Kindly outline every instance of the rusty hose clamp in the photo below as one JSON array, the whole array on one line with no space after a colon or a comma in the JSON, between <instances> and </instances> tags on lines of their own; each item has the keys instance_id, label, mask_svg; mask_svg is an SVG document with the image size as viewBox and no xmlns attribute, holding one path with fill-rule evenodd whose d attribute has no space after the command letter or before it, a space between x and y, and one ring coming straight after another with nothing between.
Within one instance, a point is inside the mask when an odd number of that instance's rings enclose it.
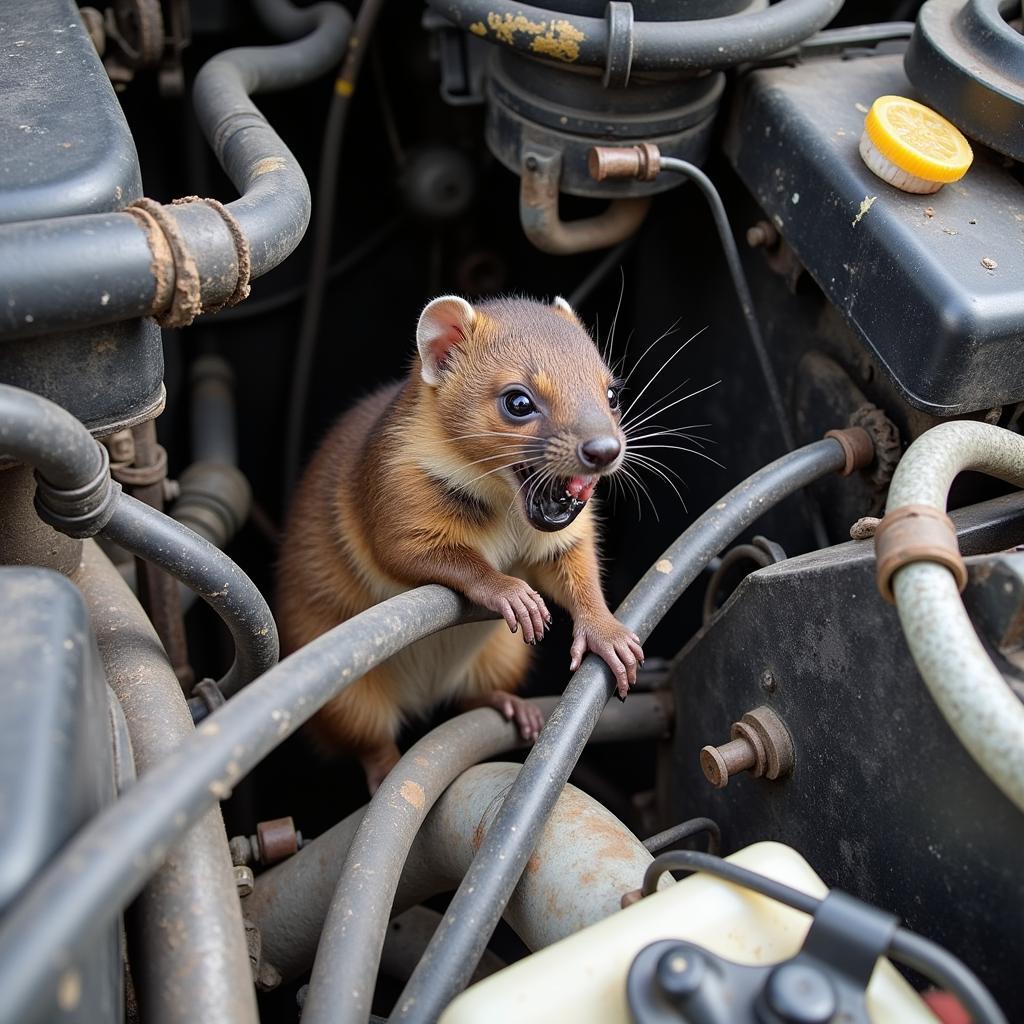
<instances>
[{"instance_id":1,"label":"rusty hose clamp","mask_svg":"<svg viewBox=\"0 0 1024 1024\"><path fill-rule=\"evenodd\" d=\"M251 255L248 241L237 220L224 204L214 198L194 196L175 198L172 205L184 205L192 203L203 203L219 214L226 225L235 246L238 271L235 288L230 296L221 303L205 307L202 312L213 314L224 308L233 306L245 299L250 293Z\"/></svg>"},{"instance_id":2,"label":"rusty hose clamp","mask_svg":"<svg viewBox=\"0 0 1024 1024\"><path fill-rule=\"evenodd\" d=\"M163 311L154 314L157 323L162 327L174 328L188 326L202 311L201 280L195 260L176 221L162 204L143 196L123 210L139 221L146 233L154 260L152 269L156 283L154 308Z\"/></svg>"},{"instance_id":3,"label":"rusty hose clamp","mask_svg":"<svg viewBox=\"0 0 1024 1024\"><path fill-rule=\"evenodd\" d=\"M871 465L875 459L875 446L870 434L863 427L848 427L843 429L835 429L827 431L823 437L837 440L843 449L846 459L844 467L838 471L840 476L845 477L851 475L854 471L864 469Z\"/></svg>"},{"instance_id":4,"label":"rusty hose clamp","mask_svg":"<svg viewBox=\"0 0 1024 1024\"><path fill-rule=\"evenodd\" d=\"M943 565L953 574L959 591L963 591L967 581L967 568L959 550L954 523L944 512L930 505L906 505L886 513L876 528L874 541L877 565L876 580L881 595L889 603L896 604L891 584L894 574L908 564L925 561Z\"/></svg>"},{"instance_id":5,"label":"rusty hose clamp","mask_svg":"<svg viewBox=\"0 0 1024 1024\"><path fill-rule=\"evenodd\" d=\"M167 477L168 459L165 447L158 444L155 447L155 461L150 465L143 466L125 465L111 465L111 476L122 485L132 487L147 487L158 483Z\"/></svg>"},{"instance_id":6,"label":"rusty hose clamp","mask_svg":"<svg viewBox=\"0 0 1024 1024\"><path fill-rule=\"evenodd\" d=\"M659 148L651 143L641 143L629 147L595 146L588 151L588 171L592 179L596 181L630 179L645 181L654 181L659 174L661 157Z\"/></svg>"}]
</instances>

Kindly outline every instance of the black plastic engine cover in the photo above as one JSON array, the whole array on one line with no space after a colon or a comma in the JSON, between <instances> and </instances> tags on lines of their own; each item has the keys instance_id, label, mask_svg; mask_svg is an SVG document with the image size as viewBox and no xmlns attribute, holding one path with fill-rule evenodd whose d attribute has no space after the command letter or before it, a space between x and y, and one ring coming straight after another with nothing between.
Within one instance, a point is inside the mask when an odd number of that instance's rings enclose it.
<instances>
[{"instance_id":1,"label":"black plastic engine cover","mask_svg":"<svg viewBox=\"0 0 1024 1024\"><path fill-rule=\"evenodd\" d=\"M140 171L134 142L118 101L73 0L0 0L0 87L5 113L0 119L0 224L120 210L143 194ZM154 415L163 402L163 361L160 329L149 319L36 338L5 340L0 327L0 381L35 391L67 408L100 436ZM0 305L4 304L4 282L0 279ZM103 304L103 293L97 288L96 303Z\"/></svg>"},{"instance_id":2,"label":"black plastic engine cover","mask_svg":"<svg viewBox=\"0 0 1024 1024\"><path fill-rule=\"evenodd\" d=\"M0 915L79 828L114 797L114 779L107 686L80 592L65 577L47 569L0 567L0 694L0 868ZM84 1024L122 1020L121 946L119 925L114 924L96 942L87 955L70 968L78 974L69 987L76 993L75 1003L40 1017Z\"/></svg>"},{"instance_id":3,"label":"black plastic engine cover","mask_svg":"<svg viewBox=\"0 0 1024 1024\"><path fill-rule=\"evenodd\" d=\"M890 186L867 169L857 152L865 114L878 95L895 94L916 98L898 55L878 55L852 60L816 59L797 66L757 70L746 77L728 135L727 151L739 175L830 301L837 307L891 377L909 404L937 416L950 416L1024 400L1024 188L999 159L976 145L974 165L960 182L946 185L935 195L910 195Z\"/></svg>"},{"instance_id":4,"label":"black plastic engine cover","mask_svg":"<svg viewBox=\"0 0 1024 1024\"><path fill-rule=\"evenodd\" d=\"M671 680L680 714L673 742L672 794L676 821L704 815L719 822L725 853L761 840L778 840L796 848L828 884L901 916L909 927L949 948L973 968L989 986L1010 1020L1024 1020L1024 993L1018 981L1024 953L1024 890L1019 855L1024 845L1024 816L986 777L960 743L936 707L908 652L896 611L877 594L873 542L861 540L783 561L748 576L706 629L691 641L674 663ZM1020 650L1007 659L1001 652L1004 643L1019 649L1024 600L1024 553L969 557L970 582L964 596L974 623L1022 698ZM698 761L702 746L726 743L732 723L762 704L772 708L790 731L796 759L792 775L772 781L742 773L718 791L705 779ZM1002 549L1024 541L1024 497L1018 493L952 513L963 554Z\"/></svg>"}]
</instances>

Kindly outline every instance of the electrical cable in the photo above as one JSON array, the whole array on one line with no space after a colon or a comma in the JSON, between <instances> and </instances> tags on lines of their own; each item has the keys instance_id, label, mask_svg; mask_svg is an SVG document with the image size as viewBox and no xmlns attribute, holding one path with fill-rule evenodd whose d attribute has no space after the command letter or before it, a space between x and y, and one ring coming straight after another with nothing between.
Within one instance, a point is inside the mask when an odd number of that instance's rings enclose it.
<instances>
[{"instance_id":1,"label":"electrical cable","mask_svg":"<svg viewBox=\"0 0 1024 1024\"><path fill-rule=\"evenodd\" d=\"M249 300L243 304L223 310L217 314L216 325L239 322L272 313L301 299L308 292L308 284L303 282L257 300ZM364 260L372 256L397 233L403 218L395 217L359 243L344 256L329 267L327 273L327 281L334 281L349 274Z\"/></svg>"},{"instance_id":2,"label":"electrical cable","mask_svg":"<svg viewBox=\"0 0 1024 1024\"><path fill-rule=\"evenodd\" d=\"M327 280L342 143L353 96L368 44L385 0L363 0L353 26L346 55L336 79L325 126L314 207L318 214L313 227L310 267L301 323L295 349L285 431L284 474L284 496L289 497L298 478L302 460L303 426Z\"/></svg>"},{"instance_id":3,"label":"electrical cable","mask_svg":"<svg viewBox=\"0 0 1024 1024\"><path fill-rule=\"evenodd\" d=\"M765 344L756 315L752 297L722 198L713 182L701 169L684 160L668 157L660 157L660 170L679 174L691 180L703 194L709 206L747 329L748 335L762 374L776 421L786 449L792 451L796 446L795 438L787 416L781 388ZM829 546L829 539L820 510L806 492L803 499L808 512L816 543L822 548Z\"/></svg>"},{"instance_id":4,"label":"electrical cable","mask_svg":"<svg viewBox=\"0 0 1024 1024\"><path fill-rule=\"evenodd\" d=\"M887 952L890 958L920 973L957 996L976 1024L1007 1024L1006 1018L986 988L973 972L955 956L933 942L901 926L896 930ZM662 874L671 870L702 871L786 905L813 917L823 900L715 856L695 851L667 851L655 858L645 872L642 891L644 897L654 894Z\"/></svg>"},{"instance_id":5,"label":"electrical cable","mask_svg":"<svg viewBox=\"0 0 1024 1024\"><path fill-rule=\"evenodd\" d=\"M721 829L714 820L704 817L697 817L683 822L643 840L643 845L652 854L704 832L708 833L707 853L716 856L720 853L721 841Z\"/></svg>"}]
</instances>

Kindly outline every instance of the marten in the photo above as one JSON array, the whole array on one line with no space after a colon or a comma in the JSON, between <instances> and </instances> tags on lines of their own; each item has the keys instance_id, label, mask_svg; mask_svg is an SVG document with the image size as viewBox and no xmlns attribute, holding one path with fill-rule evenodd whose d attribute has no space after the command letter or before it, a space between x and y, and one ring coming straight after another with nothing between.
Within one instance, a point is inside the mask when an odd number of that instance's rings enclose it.
<instances>
[{"instance_id":1,"label":"marten","mask_svg":"<svg viewBox=\"0 0 1024 1024\"><path fill-rule=\"evenodd\" d=\"M284 652L292 651L374 604L421 584L444 583L505 620L464 624L419 641L372 670L330 702L311 721L316 740L354 753L361 762L372 793L401 756L395 742L402 722L455 698L465 707L492 706L515 723L524 739L535 739L544 721L538 708L514 694L526 678L531 651L552 621L539 588L567 610L573 618L570 671L592 650L611 667L622 700L645 657L638 637L614 618L601 593L593 494L599 478L615 472L623 462L627 441L620 425L620 386L577 316L561 296L550 305L515 297L472 304L454 295L431 300L420 316L416 330L417 352L408 378L383 387L351 408L329 432L304 473L291 508L279 561L278 614Z\"/></svg>"}]
</instances>

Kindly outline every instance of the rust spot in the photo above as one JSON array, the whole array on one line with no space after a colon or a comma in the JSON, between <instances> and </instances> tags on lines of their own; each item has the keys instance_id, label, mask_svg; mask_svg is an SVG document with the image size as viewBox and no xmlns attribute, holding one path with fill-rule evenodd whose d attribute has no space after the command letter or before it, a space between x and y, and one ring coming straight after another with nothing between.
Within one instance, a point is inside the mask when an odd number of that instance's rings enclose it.
<instances>
[{"instance_id":1,"label":"rust spot","mask_svg":"<svg viewBox=\"0 0 1024 1024\"><path fill-rule=\"evenodd\" d=\"M76 1009L80 1003L82 992L82 981L81 976L77 970L69 969L61 977L58 983L57 994L57 1002L60 1009L65 1012L70 1012Z\"/></svg>"},{"instance_id":2,"label":"rust spot","mask_svg":"<svg viewBox=\"0 0 1024 1024\"><path fill-rule=\"evenodd\" d=\"M474 850L478 850L482 844L484 838L486 834L486 830L482 822L474 828L471 840Z\"/></svg>"},{"instance_id":3,"label":"rust spot","mask_svg":"<svg viewBox=\"0 0 1024 1024\"><path fill-rule=\"evenodd\" d=\"M253 169L253 175L259 176L280 170L285 166L285 162L282 158L276 157L268 157L258 162Z\"/></svg>"},{"instance_id":4,"label":"rust spot","mask_svg":"<svg viewBox=\"0 0 1024 1024\"><path fill-rule=\"evenodd\" d=\"M514 37L517 32L537 36L544 32L548 26L546 22L535 22L531 21L521 14L513 15L509 14L501 15L492 11L487 18L488 25L495 34L497 40L508 45L514 45Z\"/></svg>"},{"instance_id":5,"label":"rust spot","mask_svg":"<svg viewBox=\"0 0 1024 1024\"><path fill-rule=\"evenodd\" d=\"M485 37L487 30L485 25L481 22L475 22L469 26L469 31L480 37Z\"/></svg>"},{"instance_id":6,"label":"rust spot","mask_svg":"<svg viewBox=\"0 0 1024 1024\"><path fill-rule=\"evenodd\" d=\"M407 780L402 783L399 793L411 805L417 809L422 809L425 802L425 795L423 787L411 780Z\"/></svg>"},{"instance_id":7,"label":"rust spot","mask_svg":"<svg viewBox=\"0 0 1024 1024\"><path fill-rule=\"evenodd\" d=\"M596 871L590 870L581 874L579 879L581 886L588 886L593 884L597 878Z\"/></svg>"},{"instance_id":8,"label":"rust spot","mask_svg":"<svg viewBox=\"0 0 1024 1024\"><path fill-rule=\"evenodd\" d=\"M540 868L540 860L536 853L533 853L529 859L526 866L526 871L532 874L537 872Z\"/></svg>"},{"instance_id":9,"label":"rust spot","mask_svg":"<svg viewBox=\"0 0 1024 1024\"><path fill-rule=\"evenodd\" d=\"M576 61L579 56L579 44L585 38L582 32L565 19L553 19L549 30L542 35L535 36L530 48L536 53L569 63Z\"/></svg>"},{"instance_id":10,"label":"rust spot","mask_svg":"<svg viewBox=\"0 0 1024 1024\"><path fill-rule=\"evenodd\" d=\"M673 570L673 563L668 559L661 559L654 566L655 570L661 574L670 574Z\"/></svg>"}]
</instances>

